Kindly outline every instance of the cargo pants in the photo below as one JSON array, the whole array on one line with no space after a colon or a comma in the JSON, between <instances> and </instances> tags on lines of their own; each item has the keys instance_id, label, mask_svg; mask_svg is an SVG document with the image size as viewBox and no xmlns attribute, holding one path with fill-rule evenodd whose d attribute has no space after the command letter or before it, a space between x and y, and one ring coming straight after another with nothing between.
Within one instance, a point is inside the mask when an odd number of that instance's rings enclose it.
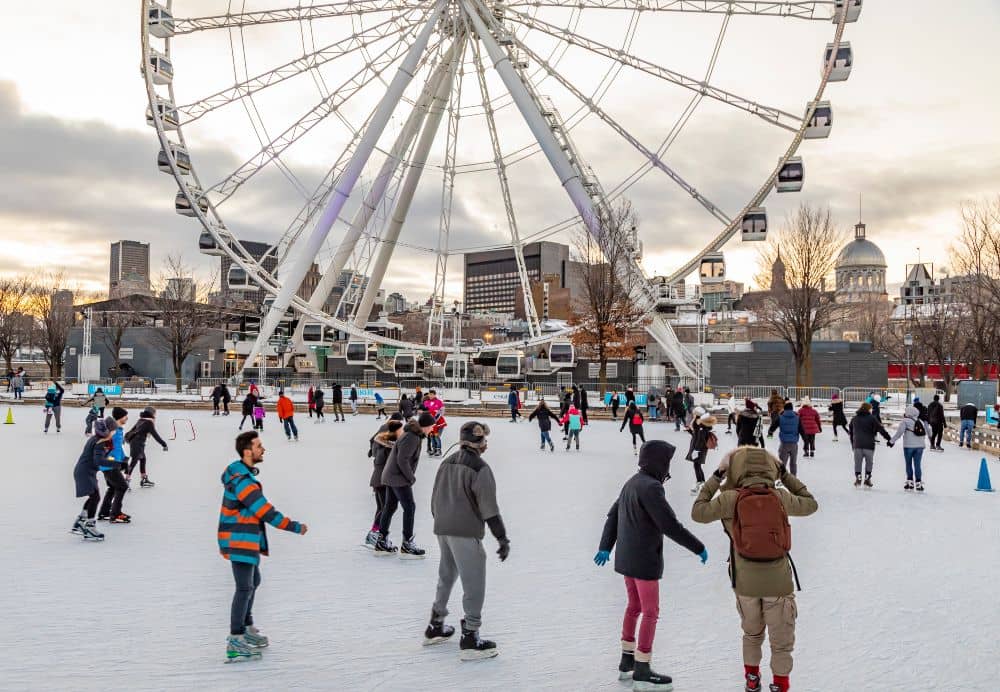
<instances>
[{"instance_id":1,"label":"cargo pants","mask_svg":"<svg viewBox=\"0 0 1000 692\"><path fill-rule=\"evenodd\" d=\"M766 632L769 639L771 651L771 669L775 676L787 676L791 673L793 666L792 652L794 647L797 610L794 594L779 597L751 597L737 595L737 609L740 615L743 632L743 663L749 666L759 666L762 658L762 647Z\"/></svg>"}]
</instances>

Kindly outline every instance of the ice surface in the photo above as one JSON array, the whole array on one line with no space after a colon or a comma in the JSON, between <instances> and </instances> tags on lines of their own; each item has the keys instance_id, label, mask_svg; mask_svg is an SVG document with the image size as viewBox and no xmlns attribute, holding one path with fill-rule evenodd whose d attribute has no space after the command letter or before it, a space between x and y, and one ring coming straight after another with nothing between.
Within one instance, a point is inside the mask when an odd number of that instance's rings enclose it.
<instances>
[{"instance_id":1,"label":"ice surface","mask_svg":"<svg viewBox=\"0 0 1000 692\"><path fill-rule=\"evenodd\" d=\"M180 426L167 454L151 442L148 452L155 489L135 489L125 498L132 525L103 525L105 543L85 543L68 531L82 501L74 498L72 468L83 446L84 409L65 407L64 433L43 435L39 407L15 407L16 425L0 427L7 493L0 524L5 587L0 594L1 689L120 690L342 690L621 690L616 671L624 586L611 567L592 564L605 512L634 468L630 439L611 422L597 421L582 432L583 452L539 452L536 425L493 419L488 459L497 477L501 510L512 541L511 559L500 565L491 536L483 635L497 641L503 653L489 662L461 663L455 642L424 649L420 642L435 589L437 546L431 531L429 496L438 461L424 457L418 471L416 539L430 554L424 562L377 559L360 545L374 513L365 443L377 425L371 415L317 425L300 412L301 443L286 442L271 411L266 421L267 456L260 476L269 499L285 514L310 524L306 537L272 530L254 617L272 643L261 662L223 666L232 580L229 565L218 556L215 539L222 469L232 458L238 416L212 418L207 411L160 411L158 427L167 436L172 418L193 420L199 437L190 443ZM802 582L793 682L796 691L955 689L998 690L997 575L1000 571L1000 494L974 493L981 453L956 450L925 453L925 495L904 494L902 450L878 448L874 491L855 490L849 445L823 432L816 460L800 460L800 473L821 506L814 517L793 520L794 555ZM677 514L709 548L709 564L668 543L654 668L674 676L676 691L741 690L740 627L724 565L728 545L720 525L694 525L689 518L693 469L677 455L666 490ZM647 433L685 446L689 436L666 424L648 424ZM456 626L461 615L461 585L455 585L449 621ZM450 418L444 445L455 442L461 418ZM398 544L402 513L395 517L392 537ZM734 443L733 436L719 435L723 450ZM994 484L1000 481L999 465L991 459ZM722 454L711 454L709 471Z\"/></svg>"}]
</instances>

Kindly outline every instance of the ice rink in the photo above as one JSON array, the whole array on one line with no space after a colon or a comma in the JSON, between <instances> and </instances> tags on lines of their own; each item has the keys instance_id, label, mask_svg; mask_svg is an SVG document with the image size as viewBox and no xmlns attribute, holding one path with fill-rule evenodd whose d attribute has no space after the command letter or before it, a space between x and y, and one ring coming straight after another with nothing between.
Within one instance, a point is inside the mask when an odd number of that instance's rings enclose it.
<instances>
[{"instance_id":1,"label":"ice rink","mask_svg":"<svg viewBox=\"0 0 1000 692\"><path fill-rule=\"evenodd\" d=\"M616 671L625 590L620 575L592 563L606 511L636 466L628 434L609 421L594 421L582 434L583 452L557 452L539 452L537 425L493 418L487 459L496 475L500 506L513 545L507 563L498 563L492 536L485 539L489 560L483 635L498 642L500 657L482 662L459 662L457 641L426 649L420 645L436 584L437 552L428 503L438 460L423 456L417 474L417 542L428 550L427 560L376 559L360 545L374 513L367 442L378 424L370 415L316 426L300 411L301 443L287 442L270 410L263 438L268 451L259 477L269 500L286 515L309 524L306 537L269 529L271 556L265 559L254 611L256 622L272 641L262 661L223 666L232 584L230 565L218 556L215 535L221 494L220 473L232 459L238 416L212 418L209 412L159 412L158 429L166 437L173 418L191 418L198 432L192 442L181 425L166 454L151 440L148 451L153 489L138 489L138 473L124 504L132 525L98 525L108 538L102 543L86 543L68 531L83 501L75 498L72 469L84 443L84 409L68 405L62 433L43 435L40 406L15 407L16 425L0 425L7 498L0 520L5 588L0 593L3 690L622 690ZM800 461L799 475L818 499L819 513L793 521L794 556L801 582L793 691L997 690L1000 685L998 578L1000 571L1000 494L974 493L981 454L947 445L946 453L925 452L925 494L904 493L902 447L877 449L873 491L855 490L849 442L833 443L827 429L818 438L817 458ZM726 569L728 543L720 525L695 525L690 519L692 469L682 458L690 437L662 423L646 425L647 437L661 437L683 448L673 461L667 495L679 517L709 547L709 564L669 542L653 668L673 676L675 691L742 690L741 632ZM461 612L460 585L455 586L449 622L457 627ZM721 449L710 454L708 473L736 436L720 434ZM445 449L455 441L462 419L449 417ZM401 513L396 514L391 539L400 542ZM989 461L995 484L1000 481L998 463Z\"/></svg>"}]
</instances>

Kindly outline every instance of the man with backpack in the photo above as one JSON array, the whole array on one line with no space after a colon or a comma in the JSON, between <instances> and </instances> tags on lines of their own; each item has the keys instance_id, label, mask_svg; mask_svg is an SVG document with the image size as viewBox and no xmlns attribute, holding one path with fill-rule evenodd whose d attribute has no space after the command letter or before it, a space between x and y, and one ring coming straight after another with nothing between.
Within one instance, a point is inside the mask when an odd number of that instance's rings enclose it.
<instances>
[{"instance_id":1,"label":"man with backpack","mask_svg":"<svg viewBox=\"0 0 1000 692\"><path fill-rule=\"evenodd\" d=\"M742 445L724 456L719 467L704 484L692 508L692 520L701 523L721 521L731 542L729 574L736 597L743 633L743 659L747 692L762 691L760 671L765 633L770 641L773 679L769 692L785 692L789 690L797 612L794 591L797 579L793 580L794 565L790 558L791 534L788 516L809 516L818 509L817 502L801 482L764 449ZM775 483L779 479L786 490L775 490Z\"/></svg>"}]
</instances>

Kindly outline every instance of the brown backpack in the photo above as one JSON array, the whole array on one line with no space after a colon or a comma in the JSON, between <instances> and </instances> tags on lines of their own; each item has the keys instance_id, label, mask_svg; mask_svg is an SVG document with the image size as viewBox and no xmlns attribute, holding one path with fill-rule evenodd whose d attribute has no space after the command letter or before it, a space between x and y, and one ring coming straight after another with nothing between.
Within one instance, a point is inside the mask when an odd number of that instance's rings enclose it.
<instances>
[{"instance_id":1,"label":"brown backpack","mask_svg":"<svg viewBox=\"0 0 1000 692\"><path fill-rule=\"evenodd\" d=\"M763 485L739 489L735 507L732 528L732 539L735 552L747 560L756 561L771 561L787 557L791 547L791 529L786 511L776 491Z\"/></svg>"}]
</instances>

